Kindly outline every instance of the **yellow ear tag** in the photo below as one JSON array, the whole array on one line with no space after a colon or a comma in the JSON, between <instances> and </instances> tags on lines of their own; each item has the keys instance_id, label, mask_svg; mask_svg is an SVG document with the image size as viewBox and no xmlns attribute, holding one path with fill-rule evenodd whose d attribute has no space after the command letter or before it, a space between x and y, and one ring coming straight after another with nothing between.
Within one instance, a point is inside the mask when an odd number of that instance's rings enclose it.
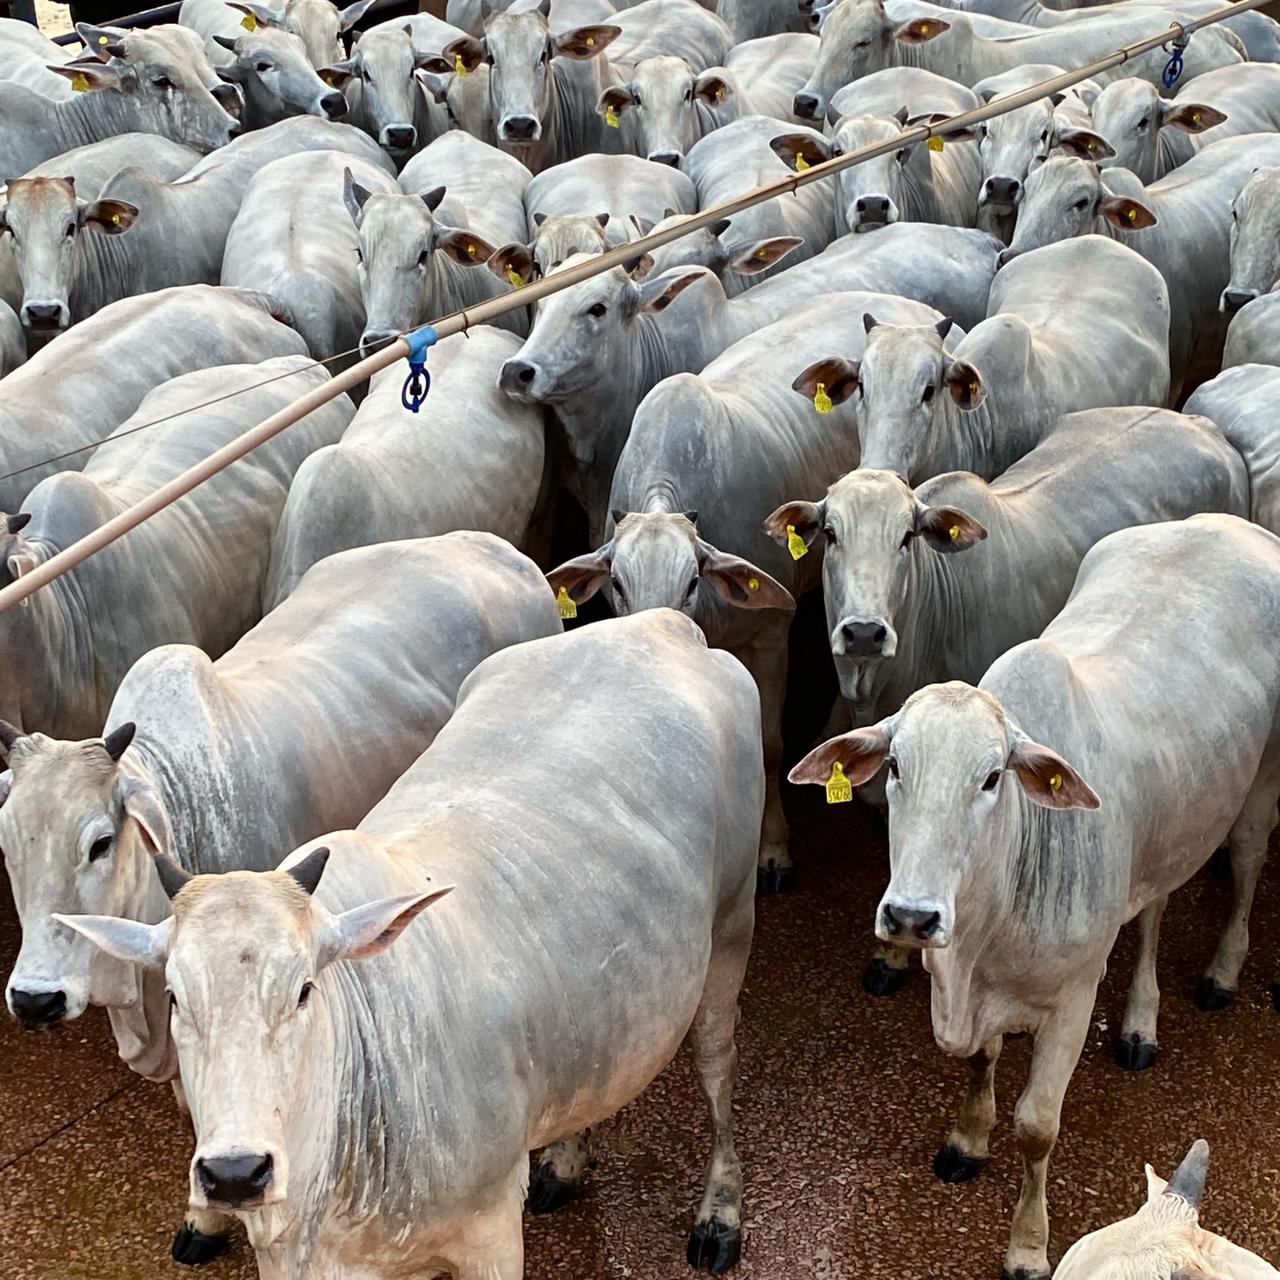
<instances>
[{"instance_id":1,"label":"yellow ear tag","mask_svg":"<svg viewBox=\"0 0 1280 1280\"><path fill-rule=\"evenodd\" d=\"M466 76L468 72L461 54L455 54L455 72L459 77Z\"/></svg>"},{"instance_id":2,"label":"yellow ear tag","mask_svg":"<svg viewBox=\"0 0 1280 1280\"><path fill-rule=\"evenodd\" d=\"M593 37L587 36L585 39L585 43L587 47L593 47L595 42Z\"/></svg>"},{"instance_id":3,"label":"yellow ear tag","mask_svg":"<svg viewBox=\"0 0 1280 1280\"><path fill-rule=\"evenodd\" d=\"M1060 791L1063 785L1063 779L1061 774L1053 774L1049 780L1050 789L1055 792Z\"/></svg>"},{"instance_id":4,"label":"yellow ear tag","mask_svg":"<svg viewBox=\"0 0 1280 1280\"><path fill-rule=\"evenodd\" d=\"M1137 209L1132 207L1128 209L1126 216L1132 222L1137 220Z\"/></svg>"},{"instance_id":5,"label":"yellow ear tag","mask_svg":"<svg viewBox=\"0 0 1280 1280\"><path fill-rule=\"evenodd\" d=\"M518 271L511 267L507 268L507 277L514 288L518 289L524 286L526 282L524 278Z\"/></svg>"},{"instance_id":6,"label":"yellow ear tag","mask_svg":"<svg viewBox=\"0 0 1280 1280\"><path fill-rule=\"evenodd\" d=\"M825 384L817 383L813 401L815 409L818 413L823 414L832 412L834 406L831 397L827 394Z\"/></svg>"},{"instance_id":7,"label":"yellow ear tag","mask_svg":"<svg viewBox=\"0 0 1280 1280\"><path fill-rule=\"evenodd\" d=\"M607 105L605 115L605 121L608 127L620 128L620 122L619 117L615 108Z\"/></svg>"},{"instance_id":8,"label":"yellow ear tag","mask_svg":"<svg viewBox=\"0 0 1280 1280\"><path fill-rule=\"evenodd\" d=\"M332 76L325 72L322 77L325 83L331 87L334 87L334 81Z\"/></svg>"},{"instance_id":9,"label":"yellow ear tag","mask_svg":"<svg viewBox=\"0 0 1280 1280\"><path fill-rule=\"evenodd\" d=\"M928 151L936 152L940 152L944 150L944 139L940 136L930 136L927 142Z\"/></svg>"},{"instance_id":10,"label":"yellow ear tag","mask_svg":"<svg viewBox=\"0 0 1280 1280\"><path fill-rule=\"evenodd\" d=\"M98 36L98 42L100 46L106 46L110 41L110 37L105 34Z\"/></svg>"},{"instance_id":11,"label":"yellow ear tag","mask_svg":"<svg viewBox=\"0 0 1280 1280\"><path fill-rule=\"evenodd\" d=\"M251 13L247 13L240 21L240 26L250 32L257 30L258 22L255 16Z\"/></svg>"},{"instance_id":12,"label":"yellow ear tag","mask_svg":"<svg viewBox=\"0 0 1280 1280\"><path fill-rule=\"evenodd\" d=\"M71 82L72 91L81 92L90 90L90 83L86 75L82 72L75 75Z\"/></svg>"},{"instance_id":13,"label":"yellow ear tag","mask_svg":"<svg viewBox=\"0 0 1280 1280\"><path fill-rule=\"evenodd\" d=\"M803 538L796 533L794 525L786 525L788 551L794 560L798 560L808 553L809 549Z\"/></svg>"},{"instance_id":14,"label":"yellow ear tag","mask_svg":"<svg viewBox=\"0 0 1280 1280\"><path fill-rule=\"evenodd\" d=\"M121 221L121 216L117 213L118 214L113 214L111 220L114 225L119 225Z\"/></svg>"},{"instance_id":15,"label":"yellow ear tag","mask_svg":"<svg viewBox=\"0 0 1280 1280\"><path fill-rule=\"evenodd\" d=\"M755 592L760 589L760 583L758 578L753 577L749 579L747 584L750 591Z\"/></svg>"},{"instance_id":16,"label":"yellow ear tag","mask_svg":"<svg viewBox=\"0 0 1280 1280\"><path fill-rule=\"evenodd\" d=\"M562 586L557 595L557 605L561 618L566 620L576 618L578 610L576 604L569 595L566 588Z\"/></svg>"},{"instance_id":17,"label":"yellow ear tag","mask_svg":"<svg viewBox=\"0 0 1280 1280\"><path fill-rule=\"evenodd\" d=\"M949 537L954 541L959 539L961 531L960 527L958 525L954 525L949 528Z\"/></svg>"},{"instance_id":18,"label":"yellow ear tag","mask_svg":"<svg viewBox=\"0 0 1280 1280\"><path fill-rule=\"evenodd\" d=\"M1192 123L1199 125L1203 114L1199 111L1193 111L1190 117Z\"/></svg>"},{"instance_id":19,"label":"yellow ear tag","mask_svg":"<svg viewBox=\"0 0 1280 1280\"><path fill-rule=\"evenodd\" d=\"M920 24L919 30L921 34L927 36L931 29L930 24L926 22Z\"/></svg>"},{"instance_id":20,"label":"yellow ear tag","mask_svg":"<svg viewBox=\"0 0 1280 1280\"><path fill-rule=\"evenodd\" d=\"M811 166L802 154L797 153L795 157L795 167L797 172L802 172L808 170Z\"/></svg>"},{"instance_id":21,"label":"yellow ear tag","mask_svg":"<svg viewBox=\"0 0 1280 1280\"><path fill-rule=\"evenodd\" d=\"M831 774L825 785L827 804L837 804L851 802L853 798L853 789L852 784L845 775L841 764L837 761L832 764Z\"/></svg>"},{"instance_id":22,"label":"yellow ear tag","mask_svg":"<svg viewBox=\"0 0 1280 1280\"><path fill-rule=\"evenodd\" d=\"M475 256L477 251L474 243L468 243L467 248L468 254L473 257Z\"/></svg>"}]
</instances>

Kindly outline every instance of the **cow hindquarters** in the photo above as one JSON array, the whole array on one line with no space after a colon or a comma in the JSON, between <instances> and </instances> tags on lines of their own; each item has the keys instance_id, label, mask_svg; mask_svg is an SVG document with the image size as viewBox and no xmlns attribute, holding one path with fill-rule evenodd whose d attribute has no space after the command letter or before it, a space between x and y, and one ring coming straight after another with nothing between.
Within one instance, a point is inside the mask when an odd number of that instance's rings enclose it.
<instances>
[{"instance_id":1,"label":"cow hindquarters","mask_svg":"<svg viewBox=\"0 0 1280 1280\"><path fill-rule=\"evenodd\" d=\"M787 890L793 882L794 870L788 850L788 827L781 800L779 777L783 747L782 734L782 716L786 685L790 614L772 618L762 624L760 637L748 648L735 654L751 672L760 695L766 792L758 864L758 890L767 894Z\"/></svg>"},{"instance_id":2,"label":"cow hindquarters","mask_svg":"<svg viewBox=\"0 0 1280 1280\"><path fill-rule=\"evenodd\" d=\"M229 1236L234 1219L217 1211L189 1206L183 1222L175 1235L171 1248L171 1255L174 1261L193 1267L208 1262L227 1252L229 1248ZM180 1079L176 1076L171 1083L177 1105L184 1116L190 1119L190 1111Z\"/></svg>"},{"instance_id":3,"label":"cow hindquarters","mask_svg":"<svg viewBox=\"0 0 1280 1280\"><path fill-rule=\"evenodd\" d=\"M1029 1078L1015 1110L1015 1130L1023 1161L1023 1176L1020 1197L1015 1211L1003 1275L1006 1280L1050 1280L1048 1257L1049 1227L1046 1193L1048 1160L1058 1136L1063 1098L1086 1039L1097 988L1097 976L1092 981L1064 991L1057 1008L1036 1033Z\"/></svg>"}]
</instances>

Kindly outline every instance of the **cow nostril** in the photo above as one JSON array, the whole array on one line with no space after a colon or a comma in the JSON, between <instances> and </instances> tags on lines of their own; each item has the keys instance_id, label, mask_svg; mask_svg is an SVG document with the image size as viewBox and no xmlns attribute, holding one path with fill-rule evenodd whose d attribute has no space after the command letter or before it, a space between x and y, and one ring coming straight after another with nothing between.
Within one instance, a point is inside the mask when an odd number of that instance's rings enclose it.
<instances>
[{"instance_id":1,"label":"cow nostril","mask_svg":"<svg viewBox=\"0 0 1280 1280\"><path fill-rule=\"evenodd\" d=\"M899 936L902 926L895 914L893 908L890 904L885 904L882 910L883 925L886 932L893 936Z\"/></svg>"},{"instance_id":2,"label":"cow nostril","mask_svg":"<svg viewBox=\"0 0 1280 1280\"><path fill-rule=\"evenodd\" d=\"M649 160L674 167L678 166L681 158L680 153L673 151L656 151L649 154Z\"/></svg>"},{"instance_id":3,"label":"cow nostril","mask_svg":"<svg viewBox=\"0 0 1280 1280\"><path fill-rule=\"evenodd\" d=\"M330 119L336 119L344 115L347 110L347 103L343 94L336 92L326 94L321 100L321 106L326 116Z\"/></svg>"},{"instance_id":4,"label":"cow nostril","mask_svg":"<svg viewBox=\"0 0 1280 1280\"><path fill-rule=\"evenodd\" d=\"M392 149L401 150L410 148L416 143L416 129L411 126L401 126L387 128L387 145Z\"/></svg>"},{"instance_id":5,"label":"cow nostril","mask_svg":"<svg viewBox=\"0 0 1280 1280\"><path fill-rule=\"evenodd\" d=\"M941 922L940 912L934 911L916 924L915 929L917 935L923 939L931 937L937 932Z\"/></svg>"},{"instance_id":6,"label":"cow nostril","mask_svg":"<svg viewBox=\"0 0 1280 1280\"><path fill-rule=\"evenodd\" d=\"M1230 314L1238 311L1258 296L1256 291L1232 289L1228 288L1223 292L1220 305L1220 309L1224 312Z\"/></svg>"},{"instance_id":7,"label":"cow nostril","mask_svg":"<svg viewBox=\"0 0 1280 1280\"><path fill-rule=\"evenodd\" d=\"M202 1190L211 1199L224 1204L240 1205L257 1198L268 1188L272 1180L274 1167L273 1157L269 1154L210 1158L198 1158L195 1163L195 1171Z\"/></svg>"},{"instance_id":8,"label":"cow nostril","mask_svg":"<svg viewBox=\"0 0 1280 1280\"><path fill-rule=\"evenodd\" d=\"M812 119L818 117L818 101L815 95L808 94L796 94L793 101L793 113L799 117Z\"/></svg>"},{"instance_id":9,"label":"cow nostril","mask_svg":"<svg viewBox=\"0 0 1280 1280\"><path fill-rule=\"evenodd\" d=\"M62 990L47 992L30 992L18 989L10 989L9 1002L14 1015L25 1030L34 1030L54 1025L62 1020L66 1011L66 996Z\"/></svg>"}]
</instances>

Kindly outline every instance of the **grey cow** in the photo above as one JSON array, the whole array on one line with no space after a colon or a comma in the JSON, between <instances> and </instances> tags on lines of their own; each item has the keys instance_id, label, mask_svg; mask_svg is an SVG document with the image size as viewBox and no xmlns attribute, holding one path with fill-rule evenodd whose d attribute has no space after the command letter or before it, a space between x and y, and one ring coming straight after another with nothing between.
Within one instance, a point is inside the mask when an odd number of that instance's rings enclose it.
<instances>
[{"instance_id":1,"label":"grey cow","mask_svg":"<svg viewBox=\"0 0 1280 1280\"><path fill-rule=\"evenodd\" d=\"M1164 404L1168 388L1168 292L1157 270L1135 253L1096 235L1050 246L1018 259L995 275L987 315L950 354L944 348L949 322L936 327L878 325L874 316L866 317L872 331L860 361L830 359L816 363L796 380L795 390L814 401L819 383L834 405L858 395L863 465L893 471L916 483L946 470L965 469L990 479L1028 452L1062 413L1075 409L1133 404Z\"/></svg>"},{"instance_id":2,"label":"grey cow","mask_svg":"<svg viewBox=\"0 0 1280 1280\"><path fill-rule=\"evenodd\" d=\"M464 682L454 714L432 745L354 831L339 831L289 857L278 871L192 879L176 894L173 917L156 926L98 916L59 917L114 956L162 969L178 1003L172 1030L199 1137L191 1184L196 1203L229 1208L246 1224L262 1273L283 1280L337 1280L356 1271L376 1280L444 1266L458 1280L519 1280L524 1273L521 1212L530 1150L610 1116L642 1091L689 1037L711 1113L713 1143L705 1193L688 1246L689 1261L721 1273L739 1256L742 1171L733 1145L734 1024L753 929L755 846L763 791L756 689L732 657L708 648L693 622L666 610L512 647L488 659ZM573 927L573 964L559 964L549 941ZM515 733L522 749L495 757L494 746ZM225 924L234 912L244 923L229 948ZM240 965L245 937L253 937L256 963Z\"/></svg>"},{"instance_id":3,"label":"grey cow","mask_svg":"<svg viewBox=\"0 0 1280 1280\"><path fill-rule=\"evenodd\" d=\"M7 474L0 484L0 510L16 512L33 485L60 472L80 470L95 446L132 415L150 391L183 373L212 366L306 352L304 342L280 317L277 303L260 293L192 285L115 303L48 346L0 383L0 465ZM74 379L67 376L68 367L79 371Z\"/></svg>"},{"instance_id":4,"label":"grey cow","mask_svg":"<svg viewBox=\"0 0 1280 1280\"><path fill-rule=\"evenodd\" d=\"M178 21L199 33L215 49L214 38L218 36L233 38L263 28L281 29L301 38L309 60L317 69L345 56L340 34L350 30L369 8L372 0L359 0L341 9L328 0L287 0L278 7L252 0L242 3L225 0L182 0Z\"/></svg>"},{"instance_id":5,"label":"grey cow","mask_svg":"<svg viewBox=\"0 0 1280 1280\"><path fill-rule=\"evenodd\" d=\"M1247 947L1247 906L1275 824L1280 780L1280 656L1273 639L1280 624L1280 539L1232 515L1198 515L1190 519L1122 530L1099 542L1084 559L1071 598L1041 637L1016 646L993 664L977 688L958 682L927 686L892 717L824 744L792 770L793 781L825 783L838 763L855 786L888 767L891 881L875 915L880 939L922 949L931 978L933 1031L941 1049L970 1063L970 1089L936 1167L949 1180L973 1175L985 1160L995 1116L994 1072L1005 1034L1028 1031L1034 1036L1029 1078L1013 1115L1025 1172L1005 1260L1006 1272L1047 1280L1049 1232L1046 1192L1048 1160L1058 1137L1062 1100L1090 1027L1097 989L1120 927L1137 917L1141 944L1125 1024L1154 1049L1158 1003L1156 948L1164 902L1229 838L1233 871L1244 886L1206 978L1234 990Z\"/></svg>"},{"instance_id":6,"label":"grey cow","mask_svg":"<svg viewBox=\"0 0 1280 1280\"><path fill-rule=\"evenodd\" d=\"M310 566L335 552L366 544L464 529L482 529L524 546L536 535L535 519L545 498L545 427L541 409L514 404L497 390L497 370L519 345L515 337L486 325L441 341L431 352L432 388L425 412L414 416L401 405L402 366L379 375L340 442L318 450L301 464L291 485L272 544L264 601L269 610L288 598Z\"/></svg>"},{"instance_id":7,"label":"grey cow","mask_svg":"<svg viewBox=\"0 0 1280 1280\"><path fill-rule=\"evenodd\" d=\"M213 41L223 50L224 58L217 63L220 76L241 88L244 100L242 116L246 129L258 129L296 115L311 115L330 120L339 119L347 113L347 99L333 82L324 80L311 63L302 39L291 32L259 25L253 31L242 31L235 37L216 36Z\"/></svg>"},{"instance_id":8,"label":"grey cow","mask_svg":"<svg viewBox=\"0 0 1280 1280\"><path fill-rule=\"evenodd\" d=\"M1280 279L1280 250L1277 246L1277 230L1280 226L1280 168L1273 162L1255 168L1240 188L1230 206L1229 279L1222 292L1219 307L1224 313L1233 314L1273 288ZM1266 160L1280 163L1280 157L1267 156Z\"/></svg>"},{"instance_id":9,"label":"grey cow","mask_svg":"<svg viewBox=\"0 0 1280 1280\"><path fill-rule=\"evenodd\" d=\"M0 613L0 714L12 726L68 738L99 733L115 690L137 658L159 643L192 643L217 657L261 617L270 541L294 473L308 453L339 438L353 411L348 399L340 396L187 494L135 530L35 593L27 606ZM66 471L42 481L26 496L21 513L9 518L2 551L9 581L17 579L272 413L326 380L306 356L292 355L256 363L207 368L177 377L155 389L93 454L82 472ZM164 426L128 434L135 427L163 418Z\"/></svg>"},{"instance_id":10,"label":"grey cow","mask_svg":"<svg viewBox=\"0 0 1280 1280\"><path fill-rule=\"evenodd\" d=\"M195 646L169 645L150 650L131 667L112 702L104 739L70 742L0 726L9 771L0 776L7 868L24 936L5 994L12 1014L28 1027L45 1027L77 1018L89 1004L106 1006L123 1061L150 1080L171 1081L182 1098L164 985L153 972L107 959L52 925L53 912L96 908L139 920L163 920L169 907L150 855L161 853L203 873L273 867L280 850L360 819L431 742L451 713L461 682L482 659L508 645L558 633L562 625L537 567L498 537L461 533L354 550L328 559L307 573L292 597L215 662ZM175 1259L194 1264L225 1250L229 1219L203 1209L192 1213L174 1243Z\"/></svg>"},{"instance_id":11,"label":"grey cow","mask_svg":"<svg viewBox=\"0 0 1280 1280\"><path fill-rule=\"evenodd\" d=\"M1253 363L1280 364L1280 293L1266 293L1250 302L1233 316L1228 327L1222 363L1224 369Z\"/></svg>"}]
</instances>

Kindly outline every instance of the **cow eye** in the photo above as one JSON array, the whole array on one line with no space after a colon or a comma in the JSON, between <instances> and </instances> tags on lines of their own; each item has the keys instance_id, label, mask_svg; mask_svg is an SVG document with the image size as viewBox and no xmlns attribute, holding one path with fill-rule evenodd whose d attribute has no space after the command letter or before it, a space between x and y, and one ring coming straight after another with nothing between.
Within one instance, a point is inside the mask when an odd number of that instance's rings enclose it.
<instances>
[{"instance_id":1,"label":"cow eye","mask_svg":"<svg viewBox=\"0 0 1280 1280\"><path fill-rule=\"evenodd\" d=\"M153 84L157 89L164 90L170 90L174 87L172 81L166 76L160 76L153 79Z\"/></svg>"},{"instance_id":2,"label":"cow eye","mask_svg":"<svg viewBox=\"0 0 1280 1280\"><path fill-rule=\"evenodd\" d=\"M97 861L106 856L110 851L113 838L109 835L103 835L94 840L89 849L89 862Z\"/></svg>"},{"instance_id":3,"label":"cow eye","mask_svg":"<svg viewBox=\"0 0 1280 1280\"><path fill-rule=\"evenodd\" d=\"M358 246L355 250L355 254L357 263L363 263L364 259L362 249Z\"/></svg>"},{"instance_id":4,"label":"cow eye","mask_svg":"<svg viewBox=\"0 0 1280 1280\"><path fill-rule=\"evenodd\" d=\"M298 1001L298 1008L304 1008L307 1004L314 988L312 981L305 981L301 989Z\"/></svg>"},{"instance_id":5,"label":"cow eye","mask_svg":"<svg viewBox=\"0 0 1280 1280\"><path fill-rule=\"evenodd\" d=\"M76 223L69 223L65 229L64 236L68 239L73 238L76 232Z\"/></svg>"},{"instance_id":6,"label":"cow eye","mask_svg":"<svg viewBox=\"0 0 1280 1280\"><path fill-rule=\"evenodd\" d=\"M417 265L419 269L424 269L428 264L431 250L429 248L422 250L417 261Z\"/></svg>"},{"instance_id":7,"label":"cow eye","mask_svg":"<svg viewBox=\"0 0 1280 1280\"><path fill-rule=\"evenodd\" d=\"M642 105L642 101L640 93L634 90L632 92L632 97L633 105L638 108Z\"/></svg>"},{"instance_id":8,"label":"cow eye","mask_svg":"<svg viewBox=\"0 0 1280 1280\"><path fill-rule=\"evenodd\" d=\"M904 148L897 151L895 155L896 161L900 164L904 162L908 151Z\"/></svg>"},{"instance_id":9,"label":"cow eye","mask_svg":"<svg viewBox=\"0 0 1280 1280\"><path fill-rule=\"evenodd\" d=\"M691 102L693 95L693 90L692 86L687 86L684 92L683 99L684 102Z\"/></svg>"},{"instance_id":10,"label":"cow eye","mask_svg":"<svg viewBox=\"0 0 1280 1280\"><path fill-rule=\"evenodd\" d=\"M992 771L987 777L982 785L982 790L989 793L995 790L1000 779L1001 771L997 769Z\"/></svg>"},{"instance_id":11,"label":"cow eye","mask_svg":"<svg viewBox=\"0 0 1280 1280\"><path fill-rule=\"evenodd\" d=\"M855 42L854 47L856 49L864 49L869 47L871 42L870 39L866 39Z\"/></svg>"},{"instance_id":12,"label":"cow eye","mask_svg":"<svg viewBox=\"0 0 1280 1280\"><path fill-rule=\"evenodd\" d=\"M695 576L689 583L685 591L683 599L686 603L693 599L698 587L698 578Z\"/></svg>"},{"instance_id":13,"label":"cow eye","mask_svg":"<svg viewBox=\"0 0 1280 1280\"><path fill-rule=\"evenodd\" d=\"M910 544L915 535L915 529L908 529L904 534L898 550L905 550Z\"/></svg>"},{"instance_id":14,"label":"cow eye","mask_svg":"<svg viewBox=\"0 0 1280 1280\"><path fill-rule=\"evenodd\" d=\"M1077 211L1083 211L1087 206L1088 202L1087 198L1082 198L1073 204L1072 208Z\"/></svg>"},{"instance_id":15,"label":"cow eye","mask_svg":"<svg viewBox=\"0 0 1280 1280\"><path fill-rule=\"evenodd\" d=\"M611 584L613 592L619 601L625 602L625 592L621 583L616 575L611 575Z\"/></svg>"},{"instance_id":16,"label":"cow eye","mask_svg":"<svg viewBox=\"0 0 1280 1280\"><path fill-rule=\"evenodd\" d=\"M899 768L898 763L895 757L889 756L887 759L887 765L889 777L895 781L899 779Z\"/></svg>"},{"instance_id":17,"label":"cow eye","mask_svg":"<svg viewBox=\"0 0 1280 1280\"><path fill-rule=\"evenodd\" d=\"M1139 120L1136 127L1139 130L1145 130L1149 125L1149 117L1145 116Z\"/></svg>"},{"instance_id":18,"label":"cow eye","mask_svg":"<svg viewBox=\"0 0 1280 1280\"><path fill-rule=\"evenodd\" d=\"M843 156L844 154L843 148L835 147L831 153L831 158L837 158Z\"/></svg>"},{"instance_id":19,"label":"cow eye","mask_svg":"<svg viewBox=\"0 0 1280 1280\"><path fill-rule=\"evenodd\" d=\"M837 540L835 530L829 526L823 528L823 535L825 540L828 545L835 545Z\"/></svg>"},{"instance_id":20,"label":"cow eye","mask_svg":"<svg viewBox=\"0 0 1280 1280\"><path fill-rule=\"evenodd\" d=\"M176 1013L178 1008L178 1003L175 996L171 990L168 994L169 1002L169 1007L172 1012Z\"/></svg>"},{"instance_id":21,"label":"cow eye","mask_svg":"<svg viewBox=\"0 0 1280 1280\"><path fill-rule=\"evenodd\" d=\"M255 66L255 70L259 73L264 73L269 72L272 68L272 64L268 62L258 62Z\"/></svg>"},{"instance_id":22,"label":"cow eye","mask_svg":"<svg viewBox=\"0 0 1280 1280\"><path fill-rule=\"evenodd\" d=\"M933 384L929 384L924 387L921 398L923 403L927 403L933 399L936 389Z\"/></svg>"},{"instance_id":23,"label":"cow eye","mask_svg":"<svg viewBox=\"0 0 1280 1280\"><path fill-rule=\"evenodd\" d=\"M587 314L592 317L598 319L604 317L607 312L607 307L602 303L596 303L587 309Z\"/></svg>"}]
</instances>

